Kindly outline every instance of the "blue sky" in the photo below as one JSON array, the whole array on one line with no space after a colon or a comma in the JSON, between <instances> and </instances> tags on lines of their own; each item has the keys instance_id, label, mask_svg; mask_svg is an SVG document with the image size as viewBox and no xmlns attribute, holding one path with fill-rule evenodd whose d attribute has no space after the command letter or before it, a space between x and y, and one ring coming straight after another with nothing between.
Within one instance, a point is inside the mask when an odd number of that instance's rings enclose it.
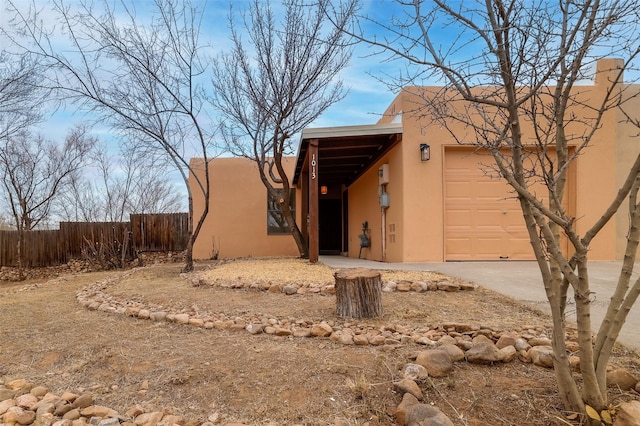
<instances>
[{"instance_id":1,"label":"blue sky","mask_svg":"<svg viewBox=\"0 0 640 426\"><path fill-rule=\"evenodd\" d=\"M343 126L375 123L381 114L391 102L395 96L384 83L380 82L375 76L379 76L383 72L393 74L400 64L385 63L383 56L371 56L371 49L360 43L355 47L350 66L342 72L341 77L348 92L345 98L328 110L313 123L313 127ZM201 32L202 40L209 42L214 50L222 50L229 45L227 15L231 2L236 12L248 6L248 1L234 1L210 0L206 3L195 0L196 5L206 4L206 16ZM69 128L76 124L92 118L71 106L56 112L39 126L41 131L53 139L63 139ZM376 13L385 13L385 9L391 9L394 5L392 1L374 0L363 1L363 7ZM93 133L102 138L109 138L110 128L96 126ZM140 13L149 5L149 0L133 2ZM6 25L6 17L3 16L5 0L0 0L0 25ZM42 9L46 20L47 1L36 0L37 6ZM26 8L31 0L17 0L17 4Z\"/></svg>"}]
</instances>

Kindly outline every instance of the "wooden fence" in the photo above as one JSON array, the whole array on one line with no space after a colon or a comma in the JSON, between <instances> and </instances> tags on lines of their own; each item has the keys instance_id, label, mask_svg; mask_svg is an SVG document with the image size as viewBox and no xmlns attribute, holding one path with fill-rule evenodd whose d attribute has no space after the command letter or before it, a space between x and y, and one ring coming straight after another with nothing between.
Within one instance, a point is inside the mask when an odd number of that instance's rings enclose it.
<instances>
[{"instance_id":1,"label":"wooden fence","mask_svg":"<svg viewBox=\"0 0 640 426\"><path fill-rule=\"evenodd\" d=\"M53 266L63 264L74 258L81 258L84 250L91 245L109 243L122 246L128 240L126 258L133 258L136 252L161 251L181 251L185 249L188 238L188 213L176 213L174 214L162 214L130 215L130 222L61 222L58 230L33 231L25 232L22 244L23 257L23 266L30 267ZM0 231L0 266L18 266L18 247L19 235L17 231Z\"/></svg>"}]
</instances>

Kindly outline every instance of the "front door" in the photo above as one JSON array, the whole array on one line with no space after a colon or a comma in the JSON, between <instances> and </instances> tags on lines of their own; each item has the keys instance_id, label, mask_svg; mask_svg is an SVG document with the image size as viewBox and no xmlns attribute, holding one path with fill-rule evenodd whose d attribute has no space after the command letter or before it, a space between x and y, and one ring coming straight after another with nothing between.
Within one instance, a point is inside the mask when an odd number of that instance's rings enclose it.
<instances>
[{"instance_id":1,"label":"front door","mask_svg":"<svg viewBox=\"0 0 640 426\"><path fill-rule=\"evenodd\" d=\"M342 204L340 199L319 199L319 248L320 254L327 255L339 255L342 248Z\"/></svg>"}]
</instances>

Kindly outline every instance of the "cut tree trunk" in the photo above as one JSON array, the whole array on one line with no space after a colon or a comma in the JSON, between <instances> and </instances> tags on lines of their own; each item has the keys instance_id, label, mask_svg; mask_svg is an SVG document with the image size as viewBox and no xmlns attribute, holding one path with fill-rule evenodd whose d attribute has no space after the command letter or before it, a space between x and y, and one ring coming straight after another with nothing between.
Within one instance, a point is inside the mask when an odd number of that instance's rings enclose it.
<instances>
[{"instance_id":1,"label":"cut tree trunk","mask_svg":"<svg viewBox=\"0 0 640 426\"><path fill-rule=\"evenodd\" d=\"M379 272L364 268L338 270L334 275L336 295L337 313L337 317L367 318L378 317L382 316L383 311L382 302L382 290L381 275Z\"/></svg>"}]
</instances>

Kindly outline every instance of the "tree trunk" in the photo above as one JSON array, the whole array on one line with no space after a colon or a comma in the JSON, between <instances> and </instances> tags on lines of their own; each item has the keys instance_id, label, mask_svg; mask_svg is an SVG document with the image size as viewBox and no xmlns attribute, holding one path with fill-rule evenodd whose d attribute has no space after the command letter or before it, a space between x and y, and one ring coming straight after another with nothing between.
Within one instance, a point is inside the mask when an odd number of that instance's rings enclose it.
<instances>
[{"instance_id":1,"label":"tree trunk","mask_svg":"<svg viewBox=\"0 0 640 426\"><path fill-rule=\"evenodd\" d=\"M337 271L334 275L335 281L337 312L337 317L368 318L377 317L381 316L383 312L382 301L382 291L381 276L379 272L364 268L357 268L353 269L345 269Z\"/></svg>"}]
</instances>

